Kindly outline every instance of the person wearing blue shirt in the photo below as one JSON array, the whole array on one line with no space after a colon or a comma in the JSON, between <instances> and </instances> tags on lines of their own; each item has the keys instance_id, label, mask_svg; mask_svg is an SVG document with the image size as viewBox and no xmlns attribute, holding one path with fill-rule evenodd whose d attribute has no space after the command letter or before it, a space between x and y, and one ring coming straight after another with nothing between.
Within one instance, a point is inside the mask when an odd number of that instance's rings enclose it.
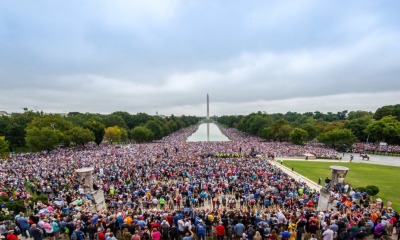
<instances>
[{"instance_id":1,"label":"person wearing blue shirt","mask_svg":"<svg viewBox=\"0 0 400 240\"><path fill-rule=\"evenodd\" d=\"M81 231L79 226L77 226L75 231L72 233L75 233L77 238L77 240L84 240L85 238L84 233Z\"/></svg>"},{"instance_id":2,"label":"person wearing blue shirt","mask_svg":"<svg viewBox=\"0 0 400 240\"><path fill-rule=\"evenodd\" d=\"M140 219L137 223L140 227L142 230L143 230L146 225L147 227L147 224L144 220Z\"/></svg>"},{"instance_id":3,"label":"person wearing blue shirt","mask_svg":"<svg viewBox=\"0 0 400 240\"><path fill-rule=\"evenodd\" d=\"M26 238L28 238L28 236L26 232L27 230L29 231L31 227L29 223L29 222L28 218L25 218L23 213L20 213L20 217L17 220L17 222L19 225L20 226L22 235Z\"/></svg>"},{"instance_id":4,"label":"person wearing blue shirt","mask_svg":"<svg viewBox=\"0 0 400 240\"><path fill-rule=\"evenodd\" d=\"M240 221L239 223L235 225L233 230L235 233L237 237L241 237L244 231L245 231L245 227Z\"/></svg>"}]
</instances>

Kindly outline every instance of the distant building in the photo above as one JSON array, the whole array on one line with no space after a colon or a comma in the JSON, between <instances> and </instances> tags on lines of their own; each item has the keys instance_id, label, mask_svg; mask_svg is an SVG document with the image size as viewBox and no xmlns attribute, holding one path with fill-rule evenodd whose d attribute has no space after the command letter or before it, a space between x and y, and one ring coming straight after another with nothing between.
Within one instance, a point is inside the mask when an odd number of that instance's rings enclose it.
<instances>
[{"instance_id":1,"label":"distant building","mask_svg":"<svg viewBox=\"0 0 400 240\"><path fill-rule=\"evenodd\" d=\"M67 113L44 113L44 115L58 115L64 117L68 116L67 115Z\"/></svg>"},{"instance_id":2,"label":"distant building","mask_svg":"<svg viewBox=\"0 0 400 240\"><path fill-rule=\"evenodd\" d=\"M9 114L5 111L0 111L0 116L10 116L10 114Z\"/></svg>"}]
</instances>

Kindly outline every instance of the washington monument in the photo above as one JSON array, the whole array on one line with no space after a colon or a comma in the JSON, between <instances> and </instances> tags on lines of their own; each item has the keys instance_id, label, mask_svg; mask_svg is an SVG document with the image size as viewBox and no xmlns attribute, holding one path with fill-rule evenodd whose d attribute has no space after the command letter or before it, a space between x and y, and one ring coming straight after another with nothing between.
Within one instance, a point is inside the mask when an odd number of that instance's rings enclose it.
<instances>
[{"instance_id":1,"label":"washington monument","mask_svg":"<svg viewBox=\"0 0 400 240\"><path fill-rule=\"evenodd\" d=\"M209 95L207 92L207 119L209 119Z\"/></svg>"}]
</instances>

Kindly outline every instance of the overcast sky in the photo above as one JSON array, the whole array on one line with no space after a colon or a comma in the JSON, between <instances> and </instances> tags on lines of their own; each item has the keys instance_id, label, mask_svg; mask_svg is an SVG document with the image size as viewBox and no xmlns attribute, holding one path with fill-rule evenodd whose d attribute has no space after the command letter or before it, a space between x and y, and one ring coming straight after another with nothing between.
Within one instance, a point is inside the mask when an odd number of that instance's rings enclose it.
<instances>
[{"instance_id":1,"label":"overcast sky","mask_svg":"<svg viewBox=\"0 0 400 240\"><path fill-rule=\"evenodd\" d=\"M23 108L59 113L72 111L106 113L125 111L132 113L144 112L149 114L206 115L206 94L210 93L210 115L248 114L260 110L268 113L287 112L362 110L375 111L378 107L400 103L400 1L283 1L147 0L116 0L20 1L0 1L0 110L11 112L21 112Z\"/></svg>"}]
</instances>

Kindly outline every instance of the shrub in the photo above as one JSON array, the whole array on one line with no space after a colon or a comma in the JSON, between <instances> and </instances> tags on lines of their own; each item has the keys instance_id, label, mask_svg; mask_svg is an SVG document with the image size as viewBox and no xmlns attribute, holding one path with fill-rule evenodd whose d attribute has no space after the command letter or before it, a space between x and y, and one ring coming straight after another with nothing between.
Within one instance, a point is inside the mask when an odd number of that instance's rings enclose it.
<instances>
[{"instance_id":1,"label":"shrub","mask_svg":"<svg viewBox=\"0 0 400 240\"><path fill-rule=\"evenodd\" d=\"M15 215L16 214L17 214L21 212L25 212L26 210L24 203L24 201L20 200L16 200L18 201L9 202L5 204L5 207L8 208L8 211L13 211Z\"/></svg>"},{"instance_id":2,"label":"shrub","mask_svg":"<svg viewBox=\"0 0 400 240\"><path fill-rule=\"evenodd\" d=\"M367 195L374 196L379 193L379 188L377 186L373 185L369 185L367 186L366 187L366 192L369 194Z\"/></svg>"},{"instance_id":3,"label":"shrub","mask_svg":"<svg viewBox=\"0 0 400 240\"><path fill-rule=\"evenodd\" d=\"M9 220L13 221L14 220L14 216L10 215L6 215L2 212L0 212L0 222L3 221Z\"/></svg>"},{"instance_id":4,"label":"shrub","mask_svg":"<svg viewBox=\"0 0 400 240\"><path fill-rule=\"evenodd\" d=\"M363 192L367 192L367 191L366 187L359 187L354 190L356 190L362 193Z\"/></svg>"},{"instance_id":5,"label":"shrub","mask_svg":"<svg viewBox=\"0 0 400 240\"><path fill-rule=\"evenodd\" d=\"M9 197L7 196L0 196L0 203L3 202L8 202L9 201Z\"/></svg>"}]
</instances>

